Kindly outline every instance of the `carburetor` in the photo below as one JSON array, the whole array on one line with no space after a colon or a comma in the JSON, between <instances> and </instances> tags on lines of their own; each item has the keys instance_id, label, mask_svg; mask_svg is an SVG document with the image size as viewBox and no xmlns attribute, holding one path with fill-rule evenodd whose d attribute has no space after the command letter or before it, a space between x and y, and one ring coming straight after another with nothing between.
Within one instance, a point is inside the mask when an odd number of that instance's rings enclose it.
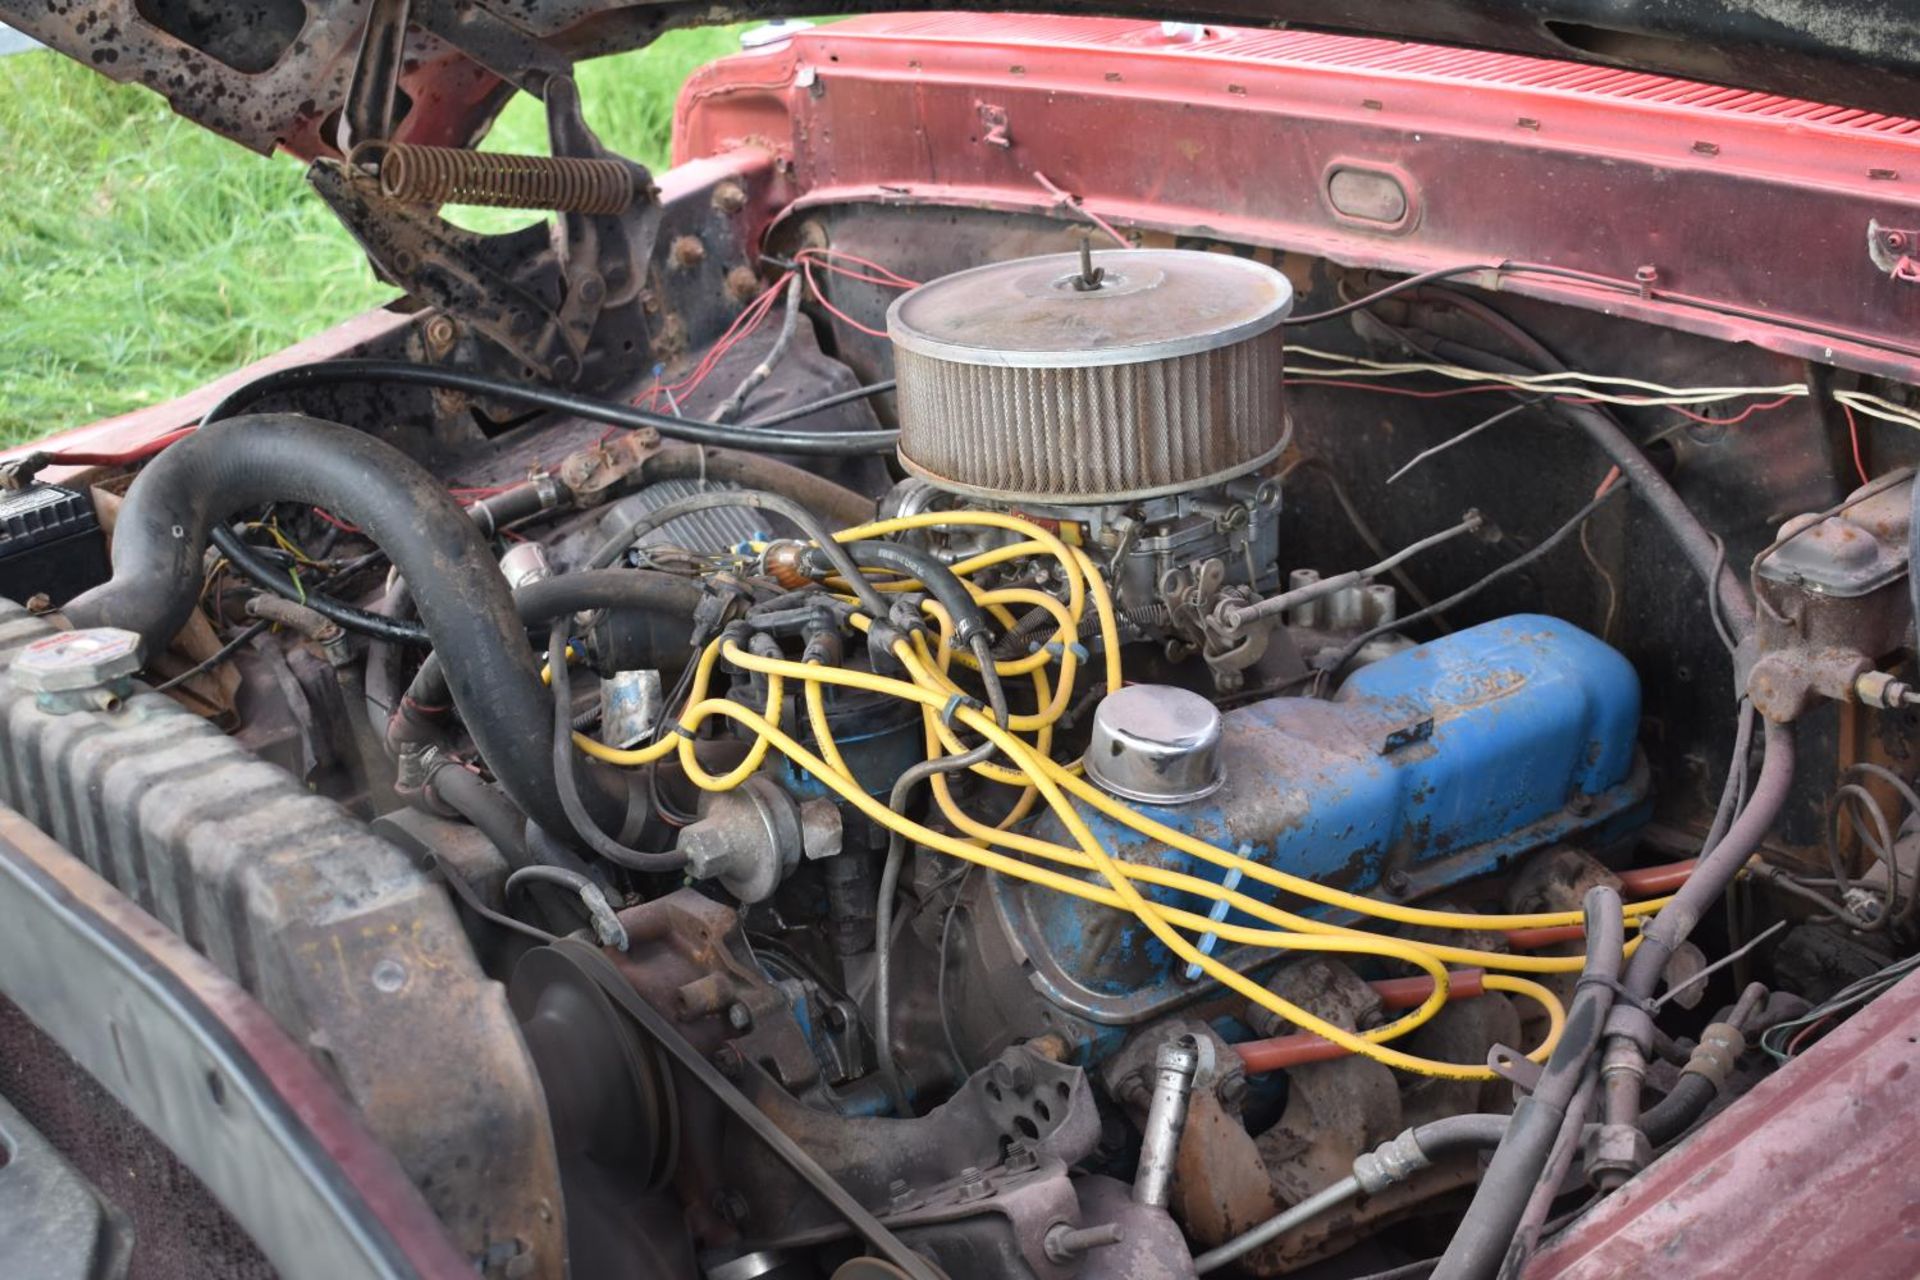
<instances>
[{"instance_id":1,"label":"carburetor","mask_svg":"<svg viewBox=\"0 0 1920 1280\"><path fill-rule=\"evenodd\" d=\"M1110 581L1126 638L1163 644L1170 661L1202 655L1222 690L1238 689L1266 638L1221 640L1205 624L1224 592L1254 597L1277 586L1279 485L1258 473L1284 451L1290 434L1282 393L1282 324L1294 295L1287 277L1262 263L1222 254L1148 249L1096 254L1083 252L996 263L941 278L904 295L888 311L899 389L902 464L912 473L882 505L887 516L972 506L1003 510L1071 532ZM951 561L986 552L1009 540L985 529L932 547ZM1040 561L1013 561L1004 580L1047 587Z\"/></svg>"}]
</instances>

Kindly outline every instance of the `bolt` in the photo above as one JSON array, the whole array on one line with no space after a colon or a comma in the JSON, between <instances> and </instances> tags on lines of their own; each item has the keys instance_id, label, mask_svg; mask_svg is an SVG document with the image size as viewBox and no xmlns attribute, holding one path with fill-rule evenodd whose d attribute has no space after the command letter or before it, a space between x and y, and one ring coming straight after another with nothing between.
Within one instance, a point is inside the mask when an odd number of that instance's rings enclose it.
<instances>
[{"instance_id":1,"label":"bolt","mask_svg":"<svg viewBox=\"0 0 1920 1280\"><path fill-rule=\"evenodd\" d=\"M890 1182L888 1190L889 1198L894 1209L899 1210L905 1208L911 1199L911 1187L905 1180L896 1178Z\"/></svg>"},{"instance_id":2,"label":"bolt","mask_svg":"<svg viewBox=\"0 0 1920 1280\"><path fill-rule=\"evenodd\" d=\"M690 269L703 261L706 255L706 246L697 236L687 235L676 238L672 243L669 253L669 264L676 269Z\"/></svg>"},{"instance_id":3,"label":"bolt","mask_svg":"<svg viewBox=\"0 0 1920 1280\"><path fill-rule=\"evenodd\" d=\"M752 1013L744 1003L735 1002L727 1009L727 1019L730 1027L739 1032L746 1032L752 1029L754 1022Z\"/></svg>"},{"instance_id":4,"label":"bolt","mask_svg":"<svg viewBox=\"0 0 1920 1280\"><path fill-rule=\"evenodd\" d=\"M757 273L749 266L742 264L731 269L725 279L724 290L728 299L735 305L744 305L760 292L760 282Z\"/></svg>"},{"instance_id":5,"label":"bolt","mask_svg":"<svg viewBox=\"0 0 1920 1280\"><path fill-rule=\"evenodd\" d=\"M1653 287L1660 280L1660 272L1656 266L1648 264L1638 267L1634 274L1634 279L1639 287L1639 296L1643 299L1650 298Z\"/></svg>"},{"instance_id":6,"label":"bolt","mask_svg":"<svg viewBox=\"0 0 1920 1280\"><path fill-rule=\"evenodd\" d=\"M1906 248L1907 238L1903 232L1895 230L1885 233L1885 243L1889 249L1898 251Z\"/></svg>"},{"instance_id":7,"label":"bolt","mask_svg":"<svg viewBox=\"0 0 1920 1280\"><path fill-rule=\"evenodd\" d=\"M731 182L724 182L715 187L711 197L712 207L724 213L735 213L742 209L747 202L747 193L738 185Z\"/></svg>"},{"instance_id":8,"label":"bolt","mask_svg":"<svg viewBox=\"0 0 1920 1280\"><path fill-rule=\"evenodd\" d=\"M1594 798L1588 793L1578 791L1568 798L1567 808L1570 813L1577 817L1583 817L1591 813L1595 806Z\"/></svg>"},{"instance_id":9,"label":"bolt","mask_svg":"<svg viewBox=\"0 0 1920 1280\"><path fill-rule=\"evenodd\" d=\"M738 1050L730 1045L723 1045L714 1052L712 1059L714 1066L725 1076L730 1079L738 1079L744 1073L744 1062Z\"/></svg>"},{"instance_id":10,"label":"bolt","mask_svg":"<svg viewBox=\"0 0 1920 1280\"><path fill-rule=\"evenodd\" d=\"M401 963L389 957L380 959L374 966L371 973L371 981L376 990L386 994L391 994L400 990L406 983L407 971Z\"/></svg>"},{"instance_id":11,"label":"bolt","mask_svg":"<svg viewBox=\"0 0 1920 1280\"><path fill-rule=\"evenodd\" d=\"M1248 1093L1248 1085L1243 1075L1237 1073L1222 1078L1216 1090L1216 1094L1222 1104L1230 1109L1237 1110L1244 1101Z\"/></svg>"},{"instance_id":12,"label":"bolt","mask_svg":"<svg viewBox=\"0 0 1920 1280\"><path fill-rule=\"evenodd\" d=\"M445 355L453 346L458 335L453 321L447 316L439 315L430 319L425 326L424 337L429 352L436 356Z\"/></svg>"},{"instance_id":13,"label":"bolt","mask_svg":"<svg viewBox=\"0 0 1920 1280\"><path fill-rule=\"evenodd\" d=\"M1025 1142L1014 1140L1007 1143L1003 1163L1005 1168L1012 1172L1024 1172L1036 1168L1038 1164L1038 1158Z\"/></svg>"},{"instance_id":14,"label":"bolt","mask_svg":"<svg viewBox=\"0 0 1920 1280\"><path fill-rule=\"evenodd\" d=\"M964 1202L971 1202L985 1198L992 1193L982 1172L977 1166L965 1166L961 1172L961 1181L959 1189L959 1199Z\"/></svg>"},{"instance_id":15,"label":"bolt","mask_svg":"<svg viewBox=\"0 0 1920 1280\"><path fill-rule=\"evenodd\" d=\"M1397 897L1405 896L1411 890L1411 880L1407 873L1400 869L1395 869L1388 872L1383 879L1383 887L1391 894Z\"/></svg>"},{"instance_id":16,"label":"bolt","mask_svg":"<svg viewBox=\"0 0 1920 1280\"><path fill-rule=\"evenodd\" d=\"M604 296L604 285L598 277L589 277L581 282L579 293L583 301L590 305L598 305Z\"/></svg>"},{"instance_id":17,"label":"bolt","mask_svg":"<svg viewBox=\"0 0 1920 1280\"><path fill-rule=\"evenodd\" d=\"M1087 1228L1075 1228L1063 1222L1050 1227L1044 1238L1044 1249L1049 1260L1059 1265L1066 1265L1095 1248L1117 1245L1122 1239L1122 1231L1119 1223L1109 1223Z\"/></svg>"},{"instance_id":18,"label":"bolt","mask_svg":"<svg viewBox=\"0 0 1920 1280\"><path fill-rule=\"evenodd\" d=\"M712 1201L712 1206L716 1214L730 1224L736 1224L743 1220L747 1212L748 1206L744 1197L737 1191L723 1188L715 1192Z\"/></svg>"},{"instance_id":19,"label":"bolt","mask_svg":"<svg viewBox=\"0 0 1920 1280\"><path fill-rule=\"evenodd\" d=\"M828 1007L826 1014L826 1022L833 1031L844 1031L849 1024L849 1018L844 1008L836 1004Z\"/></svg>"},{"instance_id":20,"label":"bolt","mask_svg":"<svg viewBox=\"0 0 1920 1280\"><path fill-rule=\"evenodd\" d=\"M43 614L51 610L52 604L50 596L44 591L31 596L26 600L25 605L28 611L33 614Z\"/></svg>"}]
</instances>

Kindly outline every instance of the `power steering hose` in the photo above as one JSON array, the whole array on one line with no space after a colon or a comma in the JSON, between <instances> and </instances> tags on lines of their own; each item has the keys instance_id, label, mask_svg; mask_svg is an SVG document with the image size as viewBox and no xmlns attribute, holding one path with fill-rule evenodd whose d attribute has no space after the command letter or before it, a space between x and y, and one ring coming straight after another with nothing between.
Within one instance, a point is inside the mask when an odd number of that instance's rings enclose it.
<instances>
[{"instance_id":1,"label":"power steering hose","mask_svg":"<svg viewBox=\"0 0 1920 1280\"><path fill-rule=\"evenodd\" d=\"M1704 852L1689 878L1644 932L1643 944L1627 964L1621 987L1627 1001L1615 1010L1607 1028L1608 1046L1602 1070L1605 1083L1605 1119L1610 1126L1641 1124L1640 1099L1647 1053L1652 1041L1653 1023L1643 1004L1653 994L1668 961L1745 866L1785 805L1795 773L1795 749L1792 727L1766 719L1763 734L1764 757L1750 797L1716 845Z\"/></svg>"},{"instance_id":2,"label":"power steering hose","mask_svg":"<svg viewBox=\"0 0 1920 1280\"><path fill-rule=\"evenodd\" d=\"M138 633L148 658L164 650L195 610L209 530L239 510L285 499L323 506L363 529L406 579L423 625L445 662L451 696L490 771L522 810L551 830L565 830L567 822L551 769L548 702L506 583L479 530L434 477L398 450L356 429L295 415L271 414L232 419L203 429L168 447L136 477L121 508L112 545L112 579L69 603L65 612L76 627L116 626ZM609 810L615 797L596 786L593 803Z\"/></svg>"},{"instance_id":3,"label":"power steering hose","mask_svg":"<svg viewBox=\"0 0 1920 1280\"><path fill-rule=\"evenodd\" d=\"M1490 1280L1497 1273L1587 1069L1588 1062L1599 1045L1619 973L1623 938L1620 900L1612 888L1602 885L1588 890L1583 903L1587 933L1586 962L1568 1014L1567 1029L1541 1073L1533 1092L1520 1102L1465 1215L1433 1275L1434 1280Z\"/></svg>"}]
</instances>

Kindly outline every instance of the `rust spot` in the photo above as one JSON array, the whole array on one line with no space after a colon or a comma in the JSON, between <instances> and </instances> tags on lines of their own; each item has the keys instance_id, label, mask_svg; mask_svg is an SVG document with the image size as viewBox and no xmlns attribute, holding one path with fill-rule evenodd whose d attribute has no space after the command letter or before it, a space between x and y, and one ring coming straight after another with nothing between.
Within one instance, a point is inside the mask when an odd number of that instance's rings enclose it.
<instances>
[{"instance_id":1,"label":"rust spot","mask_svg":"<svg viewBox=\"0 0 1920 1280\"><path fill-rule=\"evenodd\" d=\"M755 296L760 290L760 283L757 273L745 264L733 268L728 272L725 283L725 290L728 298L736 304L744 304Z\"/></svg>"},{"instance_id":2,"label":"rust spot","mask_svg":"<svg viewBox=\"0 0 1920 1280\"><path fill-rule=\"evenodd\" d=\"M675 270L686 270L698 265L706 258L706 246L697 236L683 235L673 240L669 254L669 263Z\"/></svg>"}]
</instances>

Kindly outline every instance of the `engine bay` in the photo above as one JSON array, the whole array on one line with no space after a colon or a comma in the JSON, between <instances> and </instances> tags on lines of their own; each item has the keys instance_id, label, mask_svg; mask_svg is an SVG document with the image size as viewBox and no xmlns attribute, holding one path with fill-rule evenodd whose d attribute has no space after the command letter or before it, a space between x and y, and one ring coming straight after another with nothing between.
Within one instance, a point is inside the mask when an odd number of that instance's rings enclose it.
<instances>
[{"instance_id":1,"label":"engine bay","mask_svg":"<svg viewBox=\"0 0 1920 1280\"><path fill-rule=\"evenodd\" d=\"M407 299L325 360L286 362L203 399L192 420L117 452L57 441L4 465L0 590L0 798L246 990L318 1066L425 1199L470 1271L492 1277L1588 1276L1606 1232L1631 1237L1642 1188L1733 1108L1756 1104L1913 967L1920 814L1913 787L1917 394L1893 325L1829 341L1810 324L1736 334L1654 276L1608 280L1535 259L1525 237L1484 261L1401 266L1090 203L1054 187L1043 208L826 178L744 143L654 176L598 145L568 81L545 84L554 156L509 158L403 140L365 96L310 180ZM773 43L797 103L842 92L800 69L906 37L874 20ZM748 51L689 88L679 145L725 136L728 95L764 93L765 52ZM1326 154L1330 198L1411 218L1404 174ZM440 219L449 201L545 210L552 222L483 237ZM53 971L0 985L36 1020ZM968 129L1039 129L982 100ZM221 1161L179 1153L217 1198ZM281 1267L239 1252L220 1275Z\"/></svg>"}]
</instances>

